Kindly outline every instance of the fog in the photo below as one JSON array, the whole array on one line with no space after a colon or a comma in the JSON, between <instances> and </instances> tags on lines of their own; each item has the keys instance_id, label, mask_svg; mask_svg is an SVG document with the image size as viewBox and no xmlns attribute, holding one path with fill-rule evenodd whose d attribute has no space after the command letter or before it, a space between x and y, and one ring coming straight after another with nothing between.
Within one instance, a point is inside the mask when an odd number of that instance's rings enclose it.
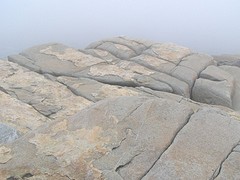
<instances>
[{"instance_id":1,"label":"fog","mask_svg":"<svg viewBox=\"0 0 240 180\"><path fill-rule=\"evenodd\" d=\"M1 24L0 29L0 57L2 57L19 52L34 45L51 42L59 42L77 48L83 48L92 42L109 37L124 35L134 38L140 38L152 40L159 42L172 42L189 47L196 51L212 54L240 54L240 0L101 0L2 0L0 3L0 20Z\"/></svg>"}]
</instances>

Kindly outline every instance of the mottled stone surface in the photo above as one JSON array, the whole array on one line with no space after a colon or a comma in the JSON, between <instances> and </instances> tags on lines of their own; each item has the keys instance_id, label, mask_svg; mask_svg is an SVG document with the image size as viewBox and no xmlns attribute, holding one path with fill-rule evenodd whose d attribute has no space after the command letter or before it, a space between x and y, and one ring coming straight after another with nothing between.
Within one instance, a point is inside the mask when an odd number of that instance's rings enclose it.
<instances>
[{"instance_id":1,"label":"mottled stone surface","mask_svg":"<svg viewBox=\"0 0 240 180\"><path fill-rule=\"evenodd\" d=\"M214 172L218 170L219 166L235 145L239 141L240 137L239 131L240 129L240 125L238 121L234 120L226 113L224 113L216 109L207 109L205 108L200 110L192 116L187 125L178 133L171 146L168 148L151 170L143 179L159 179L160 176L163 179L210 179L215 176Z\"/></svg>"},{"instance_id":2,"label":"mottled stone surface","mask_svg":"<svg viewBox=\"0 0 240 180\"><path fill-rule=\"evenodd\" d=\"M14 129L18 132L19 135L22 135L30 131L35 129L40 126L50 121L50 119L46 117L39 113L34 108L29 105L18 100L5 93L0 91L0 122Z\"/></svg>"},{"instance_id":3,"label":"mottled stone surface","mask_svg":"<svg viewBox=\"0 0 240 180\"><path fill-rule=\"evenodd\" d=\"M91 44L85 49L79 50L55 43L32 47L16 55L9 56L7 60L0 62L0 179L14 180L19 179L45 180L94 179L208 179L239 179L240 125L240 70L236 58L232 60L224 60L204 54L196 53L188 48L171 43L159 43L143 40L124 37L116 37L98 41Z\"/></svg>"},{"instance_id":4,"label":"mottled stone surface","mask_svg":"<svg viewBox=\"0 0 240 180\"><path fill-rule=\"evenodd\" d=\"M4 178L15 177L21 177L28 172L34 177L44 177L47 179L53 179L57 177L76 179L155 179L161 177L164 179L190 179L193 177L200 179L208 179L214 176L223 160L231 151L240 138L240 121L233 116L228 112L215 108L198 106L198 111L194 112L191 107L191 103L185 104L182 102L161 98L135 97L120 97L122 98L104 100L97 103L89 108L83 110L67 120L57 120L26 135L18 141L10 145L2 147L5 154L3 161L5 163L0 164L0 176Z\"/></svg>"},{"instance_id":5,"label":"mottled stone surface","mask_svg":"<svg viewBox=\"0 0 240 180\"><path fill-rule=\"evenodd\" d=\"M9 56L9 61L15 62L32 70L41 73L49 73L55 75L71 75L91 65L101 63L106 61L89 55L88 55L74 49L61 44L48 44L44 45L36 46L27 50L26 50L18 55Z\"/></svg>"},{"instance_id":6,"label":"mottled stone surface","mask_svg":"<svg viewBox=\"0 0 240 180\"><path fill-rule=\"evenodd\" d=\"M43 76L37 73L28 70L14 63L6 61L0 61L0 69L1 67L0 77L2 80L0 83L0 88L5 92L25 103L30 105L40 113L50 118L65 118L70 116L81 110L92 103L86 99L79 96L75 96L67 87L59 83L50 81Z\"/></svg>"}]
</instances>

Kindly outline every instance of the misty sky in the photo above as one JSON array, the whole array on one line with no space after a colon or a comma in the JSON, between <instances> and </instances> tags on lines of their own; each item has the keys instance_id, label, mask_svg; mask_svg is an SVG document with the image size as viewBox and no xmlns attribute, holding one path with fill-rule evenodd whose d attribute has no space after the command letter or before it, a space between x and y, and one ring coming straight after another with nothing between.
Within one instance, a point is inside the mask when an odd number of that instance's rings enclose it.
<instances>
[{"instance_id":1,"label":"misty sky","mask_svg":"<svg viewBox=\"0 0 240 180\"><path fill-rule=\"evenodd\" d=\"M122 35L139 38L153 40L157 42L172 42L189 47L194 50L201 52L212 54L224 54L229 53L236 54L240 54L240 0L0 0L0 57L19 52L31 46L49 42L59 42L77 48L83 48L90 43L104 38Z\"/></svg>"}]
</instances>

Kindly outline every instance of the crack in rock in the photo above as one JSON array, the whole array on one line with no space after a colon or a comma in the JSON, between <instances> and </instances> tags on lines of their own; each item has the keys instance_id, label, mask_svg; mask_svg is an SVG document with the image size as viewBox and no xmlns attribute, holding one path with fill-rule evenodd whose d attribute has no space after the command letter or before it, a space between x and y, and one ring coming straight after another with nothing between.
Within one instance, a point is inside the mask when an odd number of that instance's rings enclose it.
<instances>
[{"instance_id":1,"label":"crack in rock","mask_svg":"<svg viewBox=\"0 0 240 180\"><path fill-rule=\"evenodd\" d=\"M134 155L131 159L124 164L120 165L119 165L115 168L115 172L116 172L122 177L120 174L119 170L120 172L120 168L121 169L132 163L132 162L134 159L135 158L141 154L142 153L137 153L139 154ZM121 161L122 158L120 158L119 162L117 164Z\"/></svg>"},{"instance_id":2,"label":"crack in rock","mask_svg":"<svg viewBox=\"0 0 240 180\"><path fill-rule=\"evenodd\" d=\"M224 159L223 159L218 167L214 172L211 178L209 179L212 180L213 180L217 178L221 172L222 168L222 166L224 163L228 158L233 151L234 153L234 148L236 148L238 146L240 141L235 145L233 146L231 150Z\"/></svg>"},{"instance_id":3,"label":"crack in rock","mask_svg":"<svg viewBox=\"0 0 240 180\"><path fill-rule=\"evenodd\" d=\"M161 159L162 155L168 150L173 143L174 143L175 139L180 132L188 123L193 115L197 113L198 111L196 112L192 112L187 119L187 120L177 131L173 137L171 141L165 149L153 163L151 167L138 179L142 179L147 175L157 162L157 161Z\"/></svg>"}]
</instances>

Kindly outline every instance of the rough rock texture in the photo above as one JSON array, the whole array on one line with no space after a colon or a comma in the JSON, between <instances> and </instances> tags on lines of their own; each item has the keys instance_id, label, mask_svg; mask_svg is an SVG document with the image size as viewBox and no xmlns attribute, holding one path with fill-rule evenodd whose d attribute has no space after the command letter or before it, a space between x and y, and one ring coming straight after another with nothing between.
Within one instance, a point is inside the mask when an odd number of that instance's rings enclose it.
<instances>
[{"instance_id":1,"label":"rough rock texture","mask_svg":"<svg viewBox=\"0 0 240 180\"><path fill-rule=\"evenodd\" d=\"M218 180L219 179L223 180L226 179L238 179L240 176L240 165L239 167L240 161L240 146L239 144L233 148L232 151L222 163L221 166L221 171L218 175L216 179Z\"/></svg>"},{"instance_id":2,"label":"rough rock texture","mask_svg":"<svg viewBox=\"0 0 240 180\"><path fill-rule=\"evenodd\" d=\"M39 113L34 108L29 105L18 100L5 93L0 91L0 120L1 124L5 124L3 125L9 127L7 129L11 129L10 132L12 132L9 137L8 138L2 134L4 134L8 132L5 127L1 130L7 131L3 133L0 129L1 133L0 137L4 137L6 138L14 139L17 137L15 131L19 135L25 134L26 133L37 128L38 127L50 121L51 120L47 117L46 117ZM2 143L6 141L0 141Z\"/></svg>"},{"instance_id":3,"label":"rough rock texture","mask_svg":"<svg viewBox=\"0 0 240 180\"><path fill-rule=\"evenodd\" d=\"M16 64L6 61L0 61L1 72L0 73L0 78L2 79L0 83L0 87L3 91L20 100L30 105L40 113L50 118L65 118L74 114L81 109L91 104L91 102L86 99L79 96L74 96L68 88L59 83L50 81L43 76L31 71Z\"/></svg>"},{"instance_id":4,"label":"rough rock texture","mask_svg":"<svg viewBox=\"0 0 240 180\"><path fill-rule=\"evenodd\" d=\"M240 67L240 56L239 54L237 55L224 55L214 56L214 60L218 63L217 64L221 66L222 65L235 66Z\"/></svg>"},{"instance_id":5,"label":"rough rock texture","mask_svg":"<svg viewBox=\"0 0 240 180\"><path fill-rule=\"evenodd\" d=\"M224 114L218 110L212 109L204 109L206 108L200 110L192 116L188 124L179 132L177 136L174 140L172 144L161 157L144 179L157 179L160 177L164 177L164 179L177 179L179 176L183 179L206 179L215 178L216 174L215 174L224 158L228 156L232 149L239 140L240 136L239 131L240 129L239 122L231 119L228 114Z\"/></svg>"},{"instance_id":6,"label":"rough rock texture","mask_svg":"<svg viewBox=\"0 0 240 180\"><path fill-rule=\"evenodd\" d=\"M233 76L229 73L223 70L218 67L214 66L210 65L212 66L209 66L204 70L200 73L200 78L196 80L195 84L193 88L192 95L193 100L194 100L205 103L212 104L216 104L226 106L231 108L233 107L232 98L234 92L235 86L235 80Z\"/></svg>"},{"instance_id":7,"label":"rough rock texture","mask_svg":"<svg viewBox=\"0 0 240 180\"><path fill-rule=\"evenodd\" d=\"M233 109L240 112L240 72L239 70L240 68L232 66L227 66L223 65L225 66L220 66L220 68L229 73L234 77L235 81L235 86L232 99L233 105Z\"/></svg>"},{"instance_id":8,"label":"rough rock texture","mask_svg":"<svg viewBox=\"0 0 240 180\"><path fill-rule=\"evenodd\" d=\"M19 179L45 180L95 179L240 179L240 113L240 69L235 59L231 61L193 52L188 48L171 43L157 43L144 40L117 37L94 42L85 49L81 50L74 49L61 44L47 44L34 47L24 51L18 55L12 55L8 57L8 61L0 61L0 179L14 180Z\"/></svg>"}]
</instances>

